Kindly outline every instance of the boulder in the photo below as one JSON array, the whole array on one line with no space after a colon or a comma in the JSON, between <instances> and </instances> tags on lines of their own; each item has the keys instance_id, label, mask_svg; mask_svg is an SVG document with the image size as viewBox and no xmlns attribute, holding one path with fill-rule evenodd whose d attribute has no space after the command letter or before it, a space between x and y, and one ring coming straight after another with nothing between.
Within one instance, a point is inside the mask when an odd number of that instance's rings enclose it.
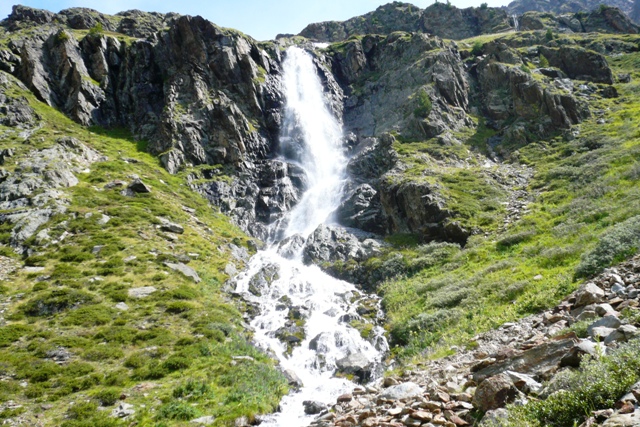
<instances>
[{"instance_id":1,"label":"boulder","mask_svg":"<svg viewBox=\"0 0 640 427\"><path fill-rule=\"evenodd\" d=\"M597 83L614 84L613 74L604 56L598 53L578 47L570 46L563 46L559 48L554 48L543 46L539 46L539 53L547 58L551 66L559 68L571 78L574 79L591 81Z\"/></svg>"},{"instance_id":2,"label":"boulder","mask_svg":"<svg viewBox=\"0 0 640 427\"><path fill-rule=\"evenodd\" d=\"M405 382L396 385L392 385L388 387L380 393L380 398L388 400L399 400L419 397L425 392L418 384L411 382Z\"/></svg>"},{"instance_id":3,"label":"boulder","mask_svg":"<svg viewBox=\"0 0 640 427\"><path fill-rule=\"evenodd\" d=\"M143 298L148 296L157 291L156 287L150 286L145 287L132 288L127 291L130 298Z\"/></svg>"},{"instance_id":4,"label":"boulder","mask_svg":"<svg viewBox=\"0 0 640 427\"><path fill-rule=\"evenodd\" d=\"M192 280L196 283L201 282L201 279L197 273L194 269L182 263L177 263L165 262L164 265L173 270L179 272Z\"/></svg>"},{"instance_id":5,"label":"boulder","mask_svg":"<svg viewBox=\"0 0 640 427\"><path fill-rule=\"evenodd\" d=\"M518 394L518 390L514 385L509 376L505 373L487 378L481 382L476 391L473 398L473 405L480 410L485 412L503 407L508 403L514 401Z\"/></svg>"},{"instance_id":6,"label":"boulder","mask_svg":"<svg viewBox=\"0 0 640 427\"><path fill-rule=\"evenodd\" d=\"M588 282L580 287L575 294L576 301L574 305L577 307L586 306L586 305L599 303L604 298L605 294L604 290L599 287L592 282Z\"/></svg>"},{"instance_id":7,"label":"boulder","mask_svg":"<svg viewBox=\"0 0 640 427\"><path fill-rule=\"evenodd\" d=\"M305 263L316 263L342 261L352 260L361 261L379 253L381 244L379 241L372 239L372 234L350 230L338 226L321 224L308 238L303 251L303 258ZM356 232L357 235L351 232L352 231Z\"/></svg>"},{"instance_id":8,"label":"boulder","mask_svg":"<svg viewBox=\"0 0 640 427\"><path fill-rule=\"evenodd\" d=\"M621 321L617 317L613 315L607 315L590 324L587 328L587 334L592 335L594 329L600 327L604 327L609 328L616 329L622 325Z\"/></svg>"},{"instance_id":9,"label":"boulder","mask_svg":"<svg viewBox=\"0 0 640 427\"><path fill-rule=\"evenodd\" d=\"M372 375L373 364L363 353L354 353L336 361L338 372L348 375L353 375L357 377L357 382L366 382L370 379Z\"/></svg>"},{"instance_id":10,"label":"boulder","mask_svg":"<svg viewBox=\"0 0 640 427\"><path fill-rule=\"evenodd\" d=\"M473 377L476 382L480 382L489 377L497 375L508 370L534 376L547 377L557 370L560 365L563 358L569 354L576 346L577 340L573 338L566 338L562 339L549 341L518 354L501 362L496 363L483 368L474 373Z\"/></svg>"},{"instance_id":11,"label":"boulder","mask_svg":"<svg viewBox=\"0 0 640 427\"><path fill-rule=\"evenodd\" d=\"M310 415L314 415L319 414L323 411L327 409L327 405L317 401L313 401L307 400L308 401L303 401L304 410L305 414Z\"/></svg>"},{"instance_id":12,"label":"boulder","mask_svg":"<svg viewBox=\"0 0 640 427\"><path fill-rule=\"evenodd\" d=\"M131 193L150 193L152 189L139 178L135 178L127 187L128 191L129 189Z\"/></svg>"}]
</instances>

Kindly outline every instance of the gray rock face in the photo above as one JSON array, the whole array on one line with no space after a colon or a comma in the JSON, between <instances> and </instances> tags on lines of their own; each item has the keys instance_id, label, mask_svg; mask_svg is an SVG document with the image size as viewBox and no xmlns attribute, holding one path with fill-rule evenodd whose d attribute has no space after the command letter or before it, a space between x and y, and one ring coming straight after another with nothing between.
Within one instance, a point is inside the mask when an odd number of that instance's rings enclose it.
<instances>
[{"instance_id":1,"label":"gray rock face","mask_svg":"<svg viewBox=\"0 0 640 427\"><path fill-rule=\"evenodd\" d=\"M405 399L422 395L424 391L418 384L411 382L405 382L400 384L391 386L385 389L380 395L381 398L389 400L396 400Z\"/></svg>"},{"instance_id":2,"label":"gray rock face","mask_svg":"<svg viewBox=\"0 0 640 427\"><path fill-rule=\"evenodd\" d=\"M305 401L303 402L304 410L305 414L309 415L313 415L318 414L327 409L327 405L324 404L320 402L314 401Z\"/></svg>"},{"instance_id":3,"label":"gray rock face","mask_svg":"<svg viewBox=\"0 0 640 427\"><path fill-rule=\"evenodd\" d=\"M613 74L604 56L598 53L592 52L579 47L563 46L557 49L541 46L538 51L547 58L551 66L559 68L568 75L572 79L586 80L599 83L614 84Z\"/></svg>"},{"instance_id":4,"label":"gray rock face","mask_svg":"<svg viewBox=\"0 0 640 427\"><path fill-rule=\"evenodd\" d=\"M0 223L9 222L14 224L11 240L11 244L17 252L23 252L22 242L35 234L41 226L47 223L52 216L66 211L68 202L57 189L75 186L79 182L74 174L83 171L94 162L104 160L103 156L73 138L64 137L59 139L53 147L35 151L28 157L17 165L13 174L0 183L0 209L10 210L10 213L0 214Z\"/></svg>"},{"instance_id":5,"label":"gray rock face","mask_svg":"<svg viewBox=\"0 0 640 427\"><path fill-rule=\"evenodd\" d=\"M157 290L156 288L151 286L146 286L148 287L143 287L133 288L129 289L128 292L129 297L136 298L144 298L158 291Z\"/></svg>"}]
</instances>

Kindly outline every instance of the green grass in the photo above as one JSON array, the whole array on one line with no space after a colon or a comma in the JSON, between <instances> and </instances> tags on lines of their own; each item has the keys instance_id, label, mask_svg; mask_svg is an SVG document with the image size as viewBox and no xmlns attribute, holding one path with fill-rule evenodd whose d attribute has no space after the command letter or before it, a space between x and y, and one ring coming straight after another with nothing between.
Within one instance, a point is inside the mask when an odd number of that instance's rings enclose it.
<instances>
[{"instance_id":1,"label":"green grass","mask_svg":"<svg viewBox=\"0 0 640 427\"><path fill-rule=\"evenodd\" d=\"M0 403L11 400L21 404L26 418L42 411L41 404L53 404L42 420L44 426L119 426L134 422L141 426L180 425L182 410L166 407L178 385L192 380L206 383L208 393L189 393L189 407L197 404L199 414L216 416L216 425L226 425L242 415L253 419L257 414L274 411L287 388L285 378L276 370L274 361L248 344L249 337L240 326L242 315L220 290L228 275L223 271L230 259L227 244L248 246L248 238L185 184L189 169L172 176L161 167L157 158L146 153L146 142L136 140L125 129L82 128L57 111L37 101L33 95L12 85L2 90L9 96L24 96L40 117L42 126L32 134L30 145L9 139L8 144L17 152L3 167L11 172L30 151L50 147L62 136L71 136L107 156L108 160L93 164L90 173L78 173L79 185L62 190L70 201L68 213L56 216L46 225L53 239L68 231L64 243L43 247L30 240L33 254L23 261L12 251L7 254L27 265L44 267L44 271L34 274L17 271L11 278L11 286L1 288L4 296L13 298L4 315L9 323L0 329L0 371L13 379L0 385ZM104 185L114 180L128 181L134 173L152 188L151 194L124 197L115 189L105 189ZM200 254L188 264L204 279L198 285L164 266L163 261L189 253ZM125 424L108 416L110 411L96 411L96 407L113 405L123 392L128 395L127 402L136 405L136 417ZM160 216L184 225L185 231L176 242L167 241L156 229ZM59 366L46 355L61 346L73 356L68 365ZM158 291L144 299L130 299L128 289L153 285ZM252 356L252 366L233 366L233 356ZM151 392L135 391L135 385L151 381L156 385ZM195 210L197 221L183 210L183 205ZM114 308L121 301L128 305L126 312ZM103 214L111 218L105 225L98 222ZM98 244L104 246L98 253L91 252ZM27 380L26 389L17 384ZM10 231L4 224L0 231ZM51 278L38 282L40 276Z\"/></svg>"},{"instance_id":2,"label":"green grass","mask_svg":"<svg viewBox=\"0 0 640 427\"><path fill-rule=\"evenodd\" d=\"M423 160L428 142L400 143L398 151L409 166L405 180L425 180L437 185L459 220L482 231L471 237L463 249L453 253L442 261L406 272L407 246L388 249L386 254L366 262L374 269L390 269L400 273L383 276L380 287L394 353L406 361L446 354L451 345L464 345L475 335L526 315L551 307L577 287L582 277L591 275L638 252L637 217L640 212L640 133L632 121L640 111L640 85L632 83L615 85L622 96L616 100L594 99L590 108L606 110L606 124L596 124L594 117L581 124L579 137L571 140L560 137L536 141L524 146L498 146L509 158L518 159L536 171L527 189L534 199L517 221L504 231L500 227L504 197L498 187L487 185L488 179L477 166L461 169L448 166L433 166ZM640 54L634 53L610 58L615 72L636 72L634 68L640 59ZM483 140L492 133L479 127L480 137L461 134L462 148L482 150Z\"/></svg>"}]
</instances>

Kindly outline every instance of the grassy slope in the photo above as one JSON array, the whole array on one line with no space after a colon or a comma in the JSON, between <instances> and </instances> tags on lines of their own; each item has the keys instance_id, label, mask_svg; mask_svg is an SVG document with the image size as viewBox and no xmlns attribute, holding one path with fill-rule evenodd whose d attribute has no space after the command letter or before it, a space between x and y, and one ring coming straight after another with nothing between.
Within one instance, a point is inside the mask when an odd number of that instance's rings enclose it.
<instances>
[{"instance_id":1,"label":"grassy slope","mask_svg":"<svg viewBox=\"0 0 640 427\"><path fill-rule=\"evenodd\" d=\"M403 247L396 248L411 267L407 275L383 283L382 290L392 337L397 345L396 353L405 357L432 357L448 353L451 345L473 345L471 338L478 333L553 305L578 286L580 280L575 273L582 257L594 248L602 237L612 233L613 226L640 214L640 134L636 120L640 111L639 52L607 58L615 72L632 73L632 83L615 85L621 96L612 100L599 98L590 102L595 116L579 125L580 134L572 141L561 137L535 142L523 147L501 147L512 159L533 168L536 172L528 188L534 199L520 219L505 232L500 232L493 219L482 229L488 232L474 236L463 250L416 244L405 238ZM399 152L408 162L428 151L430 142L400 145ZM475 179L460 187L460 198L474 194L482 194L483 186ZM636 252L638 247L620 247L617 259L597 259L601 267ZM490 209L472 219L460 218L475 226L483 216L490 218L503 212ZM481 145L477 135L463 138L469 148ZM445 187L449 184L444 180L441 169L436 171L436 179ZM494 204L491 197L480 197L480 206ZM597 40L607 39L605 35L574 36ZM638 39L628 36L611 36L638 44ZM479 168L471 162L469 171L476 172ZM617 228L633 227L633 220ZM606 124L596 124L601 116L606 120ZM384 263L379 258L369 263Z\"/></svg>"},{"instance_id":2,"label":"grassy slope","mask_svg":"<svg viewBox=\"0 0 640 427\"><path fill-rule=\"evenodd\" d=\"M38 273L19 272L1 285L0 300L7 303L7 325L0 328L0 404L12 400L23 407L0 411L0 419L22 416L35 425L34 415L43 412L42 425L88 426L127 425L132 421L118 423L105 416L123 392L127 402L135 405L137 426L187 425L187 420L200 415L216 415L218 425L228 425L235 417L274 410L287 385L272 361L248 344L237 307L225 298L220 288L228 277L223 271L230 258L228 244L247 246L247 238L222 215L215 212L205 200L188 189L184 176L171 176L163 170L156 159L144 152L144 142L135 141L124 131L83 128L14 85L7 94L25 97L41 117L43 126L24 143L11 128L1 128L2 145L14 148L17 154L4 166L9 171L32 150L51 146L60 136L72 136L109 157L108 161L94 164L89 173L79 174L80 185L62 190L71 201L70 211L47 224L54 238L65 230L71 233L62 244L41 248L31 242L36 253L27 259L25 264L45 267ZM124 198L118 190L105 190L103 185L118 178L127 182L134 173L153 188L150 194ZM164 266L162 262L190 252L200 254L189 265L197 270L203 280L199 285ZM162 216L185 226L185 232L173 243L155 228ZM59 365L45 358L47 352L61 345L73 354L70 363ZM128 288L154 285L159 291L144 299L129 299ZM53 315L37 315L37 308L47 304L61 309ZM0 225L1 243L8 243L9 225ZM16 257L9 247L0 245L3 256ZM252 356L256 361L233 361L232 356ZM121 312L113 307L119 302L125 302L130 310ZM105 226L97 224L103 213L112 218ZM91 252L94 245L106 245L97 256ZM184 211L183 205L196 210L194 218ZM51 276L50 280L38 281L39 276ZM95 411L96 406L105 405L105 411ZM123 261L134 255L134 261ZM71 306L63 308L67 299Z\"/></svg>"}]
</instances>

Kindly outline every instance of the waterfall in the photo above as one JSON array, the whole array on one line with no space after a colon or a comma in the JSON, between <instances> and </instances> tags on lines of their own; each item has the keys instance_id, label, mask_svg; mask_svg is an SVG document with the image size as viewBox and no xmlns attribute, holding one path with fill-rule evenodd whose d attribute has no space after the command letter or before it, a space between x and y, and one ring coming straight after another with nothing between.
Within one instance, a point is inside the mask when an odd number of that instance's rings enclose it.
<instances>
[{"instance_id":1,"label":"waterfall","mask_svg":"<svg viewBox=\"0 0 640 427\"><path fill-rule=\"evenodd\" d=\"M284 161L296 164L305 171L307 184L298 204L279 221L271 225L272 242L250 260L246 271L235 278L236 292L257 309L257 314L250 323L254 331L254 343L276 356L283 370L294 373L303 384L300 390L291 393L282 399L280 412L270 415L263 421L262 426L307 426L314 418L304 414L303 401L310 400L329 405L335 403L337 396L351 390L355 386L348 379L335 377L337 360L356 354L366 359L379 368L384 352L388 349L381 327L374 327L369 340L364 339L357 330L349 325L349 320L357 317L358 299L363 298L353 284L332 278L315 266L304 266L299 246L291 250L283 251L283 247L297 236L298 242L304 240L321 224L330 219L331 212L338 206L345 179L346 158L342 148L342 128L327 104L322 85L311 56L301 48L291 47L287 49L283 69L283 87L286 101L279 150Z\"/></svg>"},{"instance_id":2,"label":"waterfall","mask_svg":"<svg viewBox=\"0 0 640 427\"><path fill-rule=\"evenodd\" d=\"M512 14L511 16L513 20L514 24L514 28L517 33L519 30L519 23L517 14Z\"/></svg>"}]
</instances>

